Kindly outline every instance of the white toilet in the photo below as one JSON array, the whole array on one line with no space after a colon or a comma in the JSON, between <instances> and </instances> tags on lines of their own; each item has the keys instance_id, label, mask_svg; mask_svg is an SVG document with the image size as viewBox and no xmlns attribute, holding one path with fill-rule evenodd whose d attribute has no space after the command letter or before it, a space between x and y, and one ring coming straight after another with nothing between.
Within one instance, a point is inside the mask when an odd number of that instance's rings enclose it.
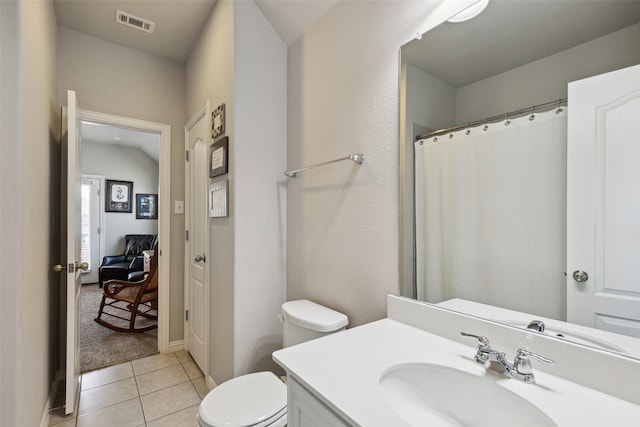
<instances>
[{"instance_id":1,"label":"white toilet","mask_svg":"<svg viewBox=\"0 0 640 427\"><path fill-rule=\"evenodd\" d=\"M201 403L198 415L198 422L201 427L285 427L287 420L287 390L285 385L273 372L258 372L237 377L225 382L208 393ZM287 347L333 333L344 330L349 322L346 315L307 300L288 301L282 305L281 312L283 323L283 346Z\"/></svg>"}]
</instances>

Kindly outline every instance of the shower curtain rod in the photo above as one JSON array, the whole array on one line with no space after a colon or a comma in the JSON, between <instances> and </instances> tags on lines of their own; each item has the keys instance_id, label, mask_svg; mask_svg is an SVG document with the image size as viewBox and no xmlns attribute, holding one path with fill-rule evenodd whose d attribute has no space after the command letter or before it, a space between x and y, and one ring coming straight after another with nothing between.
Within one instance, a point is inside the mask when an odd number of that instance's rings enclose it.
<instances>
[{"instance_id":1,"label":"shower curtain rod","mask_svg":"<svg viewBox=\"0 0 640 427\"><path fill-rule=\"evenodd\" d=\"M434 131L421 135L416 136L416 141L435 136L446 134L453 131L474 127L481 125L500 121L504 119L514 118L538 111L551 108L559 105L563 105L567 104L568 98L561 98L557 100L509 112L484 119L466 123L447 128Z\"/></svg>"}]
</instances>

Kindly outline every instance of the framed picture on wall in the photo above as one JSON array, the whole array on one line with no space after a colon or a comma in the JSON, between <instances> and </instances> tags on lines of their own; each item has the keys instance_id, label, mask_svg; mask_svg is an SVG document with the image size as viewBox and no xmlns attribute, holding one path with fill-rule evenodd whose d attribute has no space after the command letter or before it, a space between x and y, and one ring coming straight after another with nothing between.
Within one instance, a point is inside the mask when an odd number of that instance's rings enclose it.
<instances>
[{"instance_id":1,"label":"framed picture on wall","mask_svg":"<svg viewBox=\"0 0 640 427\"><path fill-rule=\"evenodd\" d=\"M214 143L210 146L209 177L211 178L228 173L228 137L225 137Z\"/></svg>"},{"instance_id":2,"label":"framed picture on wall","mask_svg":"<svg viewBox=\"0 0 640 427\"><path fill-rule=\"evenodd\" d=\"M158 219L157 200L158 198L157 194L136 194L136 219Z\"/></svg>"},{"instance_id":3,"label":"framed picture on wall","mask_svg":"<svg viewBox=\"0 0 640 427\"><path fill-rule=\"evenodd\" d=\"M132 200L133 182L128 181L108 180L106 182L106 200L105 211L109 212L132 213Z\"/></svg>"}]
</instances>

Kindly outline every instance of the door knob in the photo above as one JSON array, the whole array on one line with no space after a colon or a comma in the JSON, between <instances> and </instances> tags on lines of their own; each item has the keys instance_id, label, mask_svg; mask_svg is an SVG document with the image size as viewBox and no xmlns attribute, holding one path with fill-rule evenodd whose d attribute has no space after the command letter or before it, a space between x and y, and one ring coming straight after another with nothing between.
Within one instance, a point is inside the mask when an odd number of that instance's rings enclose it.
<instances>
[{"instance_id":1,"label":"door knob","mask_svg":"<svg viewBox=\"0 0 640 427\"><path fill-rule=\"evenodd\" d=\"M577 282L581 283L587 281L589 277L587 273L587 272L581 270L577 270L572 273L572 275L573 279Z\"/></svg>"},{"instance_id":2,"label":"door knob","mask_svg":"<svg viewBox=\"0 0 640 427\"><path fill-rule=\"evenodd\" d=\"M60 272L64 270L66 270L66 266L64 266L60 264L57 264L53 266L53 271L56 272Z\"/></svg>"},{"instance_id":3,"label":"door knob","mask_svg":"<svg viewBox=\"0 0 640 427\"><path fill-rule=\"evenodd\" d=\"M76 270L79 269L85 270L85 271L89 269L89 265L87 262L83 262L79 263L76 262Z\"/></svg>"},{"instance_id":4,"label":"door knob","mask_svg":"<svg viewBox=\"0 0 640 427\"><path fill-rule=\"evenodd\" d=\"M203 255L197 255L194 257L194 261L197 262L202 262L206 261L206 257L203 253Z\"/></svg>"}]
</instances>

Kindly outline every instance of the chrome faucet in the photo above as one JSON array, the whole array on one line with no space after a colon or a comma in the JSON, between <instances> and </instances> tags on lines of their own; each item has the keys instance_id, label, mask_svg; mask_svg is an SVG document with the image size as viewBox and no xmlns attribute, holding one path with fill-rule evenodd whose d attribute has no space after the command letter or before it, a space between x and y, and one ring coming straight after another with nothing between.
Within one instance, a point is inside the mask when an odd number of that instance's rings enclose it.
<instances>
[{"instance_id":1,"label":"chrome faucet","mask_svg":"<svg viewBox=\"0 0 640 427\"><path fill-rule=\"evenodd\" d=\"M509 378L517 379L526 383L535 383L535 376L534 376L530 358L534 358L546 364L553 364L553 361L528 350L521 348L516 351L516 355L512 365L508 360L505 353L493 349L490 345L489 340L485 337L461 332L461 335L475 338L478 342L478 349L474 359L475 363L487 369L492 370Z\"/></svg>"},{"instance_id":2,"label":"chrome faucet","mask_svg":"<svg viewBox=\"0 0 640 427\"><path fill-rule=\"evenodd\" d=\"M528 324L527 329L529 329L534 330L538 332L544 332L545 328L545 323L541 320L533 320Z\"/></svg>"}]
</instances>

